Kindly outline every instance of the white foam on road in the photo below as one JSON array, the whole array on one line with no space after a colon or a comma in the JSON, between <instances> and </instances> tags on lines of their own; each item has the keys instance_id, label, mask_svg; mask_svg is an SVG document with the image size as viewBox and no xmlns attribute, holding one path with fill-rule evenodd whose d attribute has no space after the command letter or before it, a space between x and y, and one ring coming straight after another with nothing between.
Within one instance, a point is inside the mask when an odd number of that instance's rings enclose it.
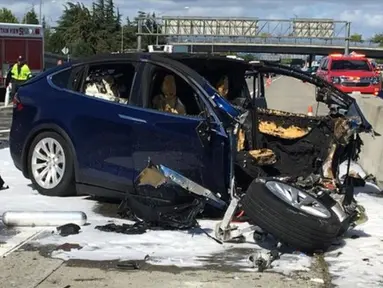
<instances>
[{"instance_id":1,"label":"white foam on road","mask_svg":"<svg viewBox=\"0 0 383 288\"><path fill-rule=\"evenodd\" d=\"M41 235L33 242L38 245L45 245L52 244L59 245L68 243L81 245L82 249L78 250L74 249L70 251L55 251L51 256L65 260L72 259L95 260L123 260L142 259L148 254L151 258L151 263L158 265L172 265L189 267L214 264L214 255L220 254L221 263L226 261L225 257L233 248L260 249L253 241L250 234L246 244L228 244L220 245L198 230L192 231L150 231L141 235L127 235L110 232L104 232L94 229L98 225L104 225L111 221L118 223L129 223L129 221L102 216L94 212L98 203L84 198L86 197L71 197L67 198L47 197L39 194L30 187L30 181L24 178L21 172L14 167L8 149L2 149L0 153L0 174L10 189L0 192L0 214L7 210L36 211L84 211L88 217L89 226L83 226L80 234L63 237L56 233L45 235ZM307 271L311 265L311 258L303 255L284 255L281 260L274 262L276 271L283 272L287 274L294 271ZM19 228L20 236L8 239L6 243L12 243L12 247L7 246L8 250L18 245L29 238L30 234L40 232L42 228ZM249 252L244 252L233 261L228 259L230 265L246 268L250 265L246 262ZM214 235L213 230L217 221L201 220L200 224L209 234ZM48 232L56 230L52 228Z\"/></svg>"},{"instance_id":2,"label":"white foam on road","mask_svg":"<svg viewBox=\"0 0 383 288\"><path fill-rule=\"evenodd\" d=\"M19 171L13 166L8 149L2 149L0 153L0 174L11 188L0 192L0 215L7 210L39 211L80 210L86 212L91 225L82 227L81 234L62 237L55 233L35 240L37 245L53 244L58 245L68 243L81 245L82 249L68 251L55 251L51 256L65 260L70 259L96 260L143 259L147 254L152 258L151 263L159 265L172 265L188 267L212 264L212 257L217 254L226 255L234 248L247 248L261 249L248 237L248 244L231 244L219 245L202 233L191 233L187 231L150 231L141 235L127 235L108 232L102 232L93 228L97 225L104 225L111 221L119 223L129 223L129 222L100 215L94 212L97 203L80 197L65 198L53 197L48 197L40 195L30 187L30 181L25 179ZM325 255L334 284L344 287L381 287L383 276L383 231L382 227L383 211L383 198L378 198L363 194L359 194L357 200L365 207L369 220L348 233L343 245ZM294 271L307 271L311 264L311 258L304 255L283 255L281 260L274 262L274 271L282 272L287 274ZM40 232L42 228L20 228L18 234L7 239L0 250L0 256L9 253ZM246 262L246 253L230 262L230 265L241 267L245 270L252 271ZM202 227L212 234L216 221L200 221ZM356 235L360 238L353 239L352 235Z\"/></svg>"},{"instance_id":3,"label":"white foam on road","mask_svg":"<svg viewBox=\"0 0 383 288\"><path fill-rule=\"evenodd\" d=\"M383 198L379 198L364 194L359 194L357 198L358 202L365 207L368 218L367 222L357 227L353 230L347 232L347 237L341 241L342 248L340 248L335 251L326 253L325 259L329 266L329 270L333 278L333 283L342 287L383 287Z\"/></svg>"}]
</instances>

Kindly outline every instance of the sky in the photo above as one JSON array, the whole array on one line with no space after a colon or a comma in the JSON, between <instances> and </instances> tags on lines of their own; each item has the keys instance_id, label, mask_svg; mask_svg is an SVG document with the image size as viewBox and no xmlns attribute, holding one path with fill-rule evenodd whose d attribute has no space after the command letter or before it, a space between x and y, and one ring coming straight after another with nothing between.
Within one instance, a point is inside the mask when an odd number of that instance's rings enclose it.
<instances>
[{"instance_id":1,"label":"sky","mask_svg":"<svg viewBox=\"0 0 383 288\"><path fill-rule=\"evenodd\" d=\"M158 15L163 16L200 16L223 17L231 16L236 17L255 17L261 19L280 19L303 18L324 18L352 22L351 27L352 33L360 33L366 39L377 33L383 33L383 5L380 4L381 0L274 0L136 0L115 0L115 4L120 10L124 17L129 16L134 17L139 10L150 12L154 12ZM39 12L39 0L26 1L20 0L12 0L11 5L8 0L0 0L0 7L6 7L11 10L19 17L20 17L34 5L36 12ZM67 0L43 0L42 10L48 22L55 22L59 17ZM90 0L79 1L86 5L90 5L92 1Z\"/></svg>"}]
</instances>

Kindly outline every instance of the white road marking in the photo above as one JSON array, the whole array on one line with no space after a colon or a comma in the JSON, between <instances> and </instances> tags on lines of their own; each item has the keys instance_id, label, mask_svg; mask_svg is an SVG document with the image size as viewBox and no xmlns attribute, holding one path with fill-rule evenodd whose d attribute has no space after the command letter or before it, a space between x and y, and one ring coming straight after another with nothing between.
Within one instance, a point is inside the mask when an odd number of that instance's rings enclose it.
<instances>
[{"instance_id":1,"label":"white road marking","mask_svg":"<svg viewBox=\"0 0 383 288\"><path fill-rule=\"evenodd\" d=\"M18 249L22 246L27 243L40 234L46 230L37 230L34 228L29 228L25 229L24 227L23 231L22 231L9 239L6 240L6 243L2 244L0 244L0 255L1 257L5 257L7 256Z\"/></svg>"},{"instance_id":2,"label":"white road marking","mask_svg":"<svg viewBox=\"0 0 383 288\"><path fill-rule=\"evenodd\" d=\"M6 106L4 105L5 106L0 106L0 110L10 108L14 105L12 104L7 105Z\"/></svg>"}]
</instances>

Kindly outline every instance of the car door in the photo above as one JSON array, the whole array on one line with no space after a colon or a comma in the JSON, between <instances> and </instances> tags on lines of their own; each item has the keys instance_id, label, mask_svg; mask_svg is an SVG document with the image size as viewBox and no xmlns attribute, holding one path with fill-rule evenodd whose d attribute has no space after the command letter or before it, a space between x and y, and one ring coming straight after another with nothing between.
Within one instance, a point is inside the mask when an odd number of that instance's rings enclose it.
<instances>
[{"instance_id":1,"label":"car door","mask_svg":"<svg viewBox=\"0 0 383 288\"><path fill-rule=\"evenodd\" d=\"M263 74L258 72L254 72L252 78L254 90L253 91L253 107L262 108L266 109L267 107L267 100L265 96L265 89L264 76Z\"/></svg>"},{"instance_id":2,"label":"car door","mask_svg":"<svg viewBox=\"0 0 383 288\"><path fill-rule=\"evenodd\" d=\"M320 78L325 79L326 79L327 73L328 58L324 58L326 59L323 59L317 73Z\"/></svg>"},{"instance_id":3,"label":"car door","mask_svg":"<svg viewBox=\"0 0 383 288\"><path fill-rule=\"evenodd\" d=\"M150 159L154 164L161 164L179 173L193 181L216 193L227 194L228 180L228 161L229 157L227 136L220 123L216 122L217 117L211 108L202 98L202 88L198 88L179 72L166 67L146 64L145 73L142 78L143 96L140 112L141 129L137 129L134 139L133 160L136 174L140 173L147 165ZM181 115L155 110L151 104L151 99L154 94L152 87L155 80L154 73L155 69L162 69L182 79L192 90L188 97L195 97L202 113L198 115ZM199 132L199 128L205 125L210 122L210 140L206 142ZM185 105L187 111L189 106ZM208 120L206 115L210 115ZM187 102L184 96L183 100Z\"/></svg>"},{"instance_id":4,"label":"car door","mask_svg":"<svg viewBox=\"0 0 383 288\"><path fill-rule=\"evenodd\" d=\"M132 154L134 147L132 140L140 127L142 123L136 116L138 112L135 108L134 98L130 95L140 93L140 89L135 80L140 78L141 70L140 62L126 61L115 62L91 63L86 67L84 80L81 84L78 91L71 96L77 97L75 106L68 108L68 115L71 115L69 123L71 134L77 155L80 184L90 185L110 190L108 196L112 197L112 193L123 193L133 187L134 169ZM117 102L108 98L96 96L87 90L91 84L90 75L95 67L112 71L114 66L127 73L120 76L125 87L120 86L119 96L127 98L128 103ZM98 189L92 188L93 194L98 194Z\"/></svg>"}]
</instances>

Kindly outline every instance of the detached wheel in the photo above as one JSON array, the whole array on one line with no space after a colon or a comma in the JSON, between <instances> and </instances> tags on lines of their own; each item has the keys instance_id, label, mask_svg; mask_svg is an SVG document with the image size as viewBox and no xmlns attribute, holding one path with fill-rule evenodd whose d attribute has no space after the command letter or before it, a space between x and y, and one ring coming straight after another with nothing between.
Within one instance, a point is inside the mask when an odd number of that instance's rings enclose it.
<instances>
[{"instance_id":1,"label":"detached wheel","mask_svg":"<svg viewBox=\"0 0 383 288\"><path fill-rule=\"evenodd\" d=\"M35 138L31 144L28 154L28 170L32 183L39 192L41 194L49 196L75 196L76 194L75 184L74 163L71 151L65 139L55 132L43 132L35 137Z\"/></svg>"},{"instance_id":2,"label":"detached wheel","mask_svg":"<svg viewBox=\"0 0 383 288\"><path fill-rule=\"evenodd\" d=\"M262 183L252 182L242 200L242 206L245 213L253 222L267 232L271 234L280 241L290 246L303 252L310 253L321 251L326 251L332 244L337 237L342 224L332 210L317 199L305 192L295 187L277 180L272 180Z\"/></svg>"}]
</instances>

